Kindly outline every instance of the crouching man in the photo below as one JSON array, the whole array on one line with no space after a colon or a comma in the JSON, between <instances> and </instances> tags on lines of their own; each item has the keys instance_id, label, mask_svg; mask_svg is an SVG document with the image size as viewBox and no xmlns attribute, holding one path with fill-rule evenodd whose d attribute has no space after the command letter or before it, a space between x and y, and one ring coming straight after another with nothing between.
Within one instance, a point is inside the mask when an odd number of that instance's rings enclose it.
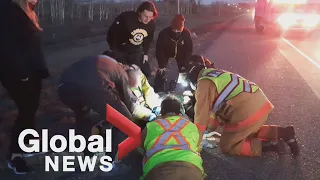
<instances>
[{"instance_id":1,"label":"crouching man","mask_svg":"<svg viewBox=\"0 0 320 180\"><path fill-rule=\"evenodd\" d=\"M90 134L100 134L99 128L94 128L100 124L94 125L99 122L88 121L85 117L90 109L96 112L100 115L100 118L104 124L101 126L112 126L105 120L106 114L106 104L111 106L124 116L133 121L139 116L138 111L144 107L142 107L136 103L136 97L132 94L130 82L136 81L138 80L133 80L136 76L128 76L127 71L128 66L123 66L115 60L108 56L93 56L84 58L76 62L65 69L60 78L60 84L58 88L58 94L62 102L75 112L76 120L76 133L83 135L87 139ZM112 159L116 159L116 154L118 150L118 145L128 136L113 126L112 135L112 153L107 152L106 155L109 155ZM124 163L119 163L114 165L127 169ZM84 153L85 156L92 156L92 154L86 149Z\"/></svg>"},{"instance_id":2,"label":"crouching man","mask_svg":"<svg viewBox=\"0 0 320 180\"><path fill-rule=\"evenodd\" d=\"M200 180L204 179L204 172L202 164L203 162L201 157L197 150L197 146L199 139L199 133L196 125L193 124L187 117L182 115L183 107L179 99L174 96L168 96L162 101L161 108L161 115L154 121L147 123L146 127L142 132L142 143L141 148L144 150L145 154L143 161L143 174L140 180L152 180L173 179L196 180Z\"/></svg>"}]
</instances>

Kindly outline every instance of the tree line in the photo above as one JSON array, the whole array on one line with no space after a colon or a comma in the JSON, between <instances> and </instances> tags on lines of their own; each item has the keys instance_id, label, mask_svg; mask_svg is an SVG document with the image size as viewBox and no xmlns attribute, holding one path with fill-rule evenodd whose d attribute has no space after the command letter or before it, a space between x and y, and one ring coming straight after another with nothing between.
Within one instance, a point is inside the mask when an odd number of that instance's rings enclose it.
<instances>
[{"instance_id":1,"label":"tree line","mask_svg":"<svg viewBox=\"0 0 320 180\"><path fill-rule=\"evenodd\" d=\"M36 11L42 24L64 24L73 21L81 20L82 21L102 21L112 19L120 13L124 11L132 10L136 10L137 6L141 3L141 1L135 0L122 0L118 1L110 0L40 0L37 7ZM160 15L164 16L167 15L173 15L177 13L177 0L165 0L153 2L155 3ZM199 11L200 0L180 0L180 13L186 14L186 15L198 13Z\"/></svg>"}]
</instances>

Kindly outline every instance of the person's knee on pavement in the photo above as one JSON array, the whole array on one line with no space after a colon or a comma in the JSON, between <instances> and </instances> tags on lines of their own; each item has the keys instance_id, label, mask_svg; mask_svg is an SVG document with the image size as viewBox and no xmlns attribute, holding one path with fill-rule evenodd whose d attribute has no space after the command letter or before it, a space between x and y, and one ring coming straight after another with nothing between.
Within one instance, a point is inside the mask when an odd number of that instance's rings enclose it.
<instances>
[{"instance_id":1,"label":"person's knee on pavement","mask_svg":"<svg viewBox=\"0 0 320 180\"><path fill-rule=\"evenodd\" d=\"M232 151L233 148L236 148L229 142L228 142L225 140L221 138L219 143L219 147L221 151L222 152L228 154Z\"/></svg>"}]
</instances>

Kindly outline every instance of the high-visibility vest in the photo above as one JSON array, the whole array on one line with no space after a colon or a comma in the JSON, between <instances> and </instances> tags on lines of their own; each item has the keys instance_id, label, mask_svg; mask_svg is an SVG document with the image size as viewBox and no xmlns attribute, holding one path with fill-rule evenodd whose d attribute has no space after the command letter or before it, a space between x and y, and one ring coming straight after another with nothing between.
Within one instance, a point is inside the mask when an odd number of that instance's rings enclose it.
<instances>
[{"instance_id":1,"label":"high-visibility vest","mask_svg":"<svg viewBox=\"0 0 320 180\"><path fill-rule=\"evenodd\" d=\"M242 92L245 92L252 93L256 92L259 88L256 84L252 82L247 80L239 75L234 73L222 70L212 68L208 68L203 71L199 80L206 79L210 79L215 85L217 89L218 95L219 96L215 99L212 111L215 113L219 110L221 106L224 101L229 100L236 96Z\"/></svg>"},{"instance_id":2,"label":"high-visibility vest","mask_svg":"<svg viewBox=\"0 0 320 180\"><path fill-rule=\"evenodd\" d=\"M138 99L140 105L145 106L146 106L146 103L145 98L143 94L141 88L140 90L140 86L139 88L131 88L131 90L133 93Z\"/></svg>"},{"instance_id":3,"label":"high-visibility vest","mask_svg":"<svg viewBox=\"0 0 320 180\"><path fill-rule=\"evenodd\" d=\"M170 116L172 117L160 118L147 124L147 135L144 142L143 141L146 152L145 156L143 160L143 176L139 179L144 179L148 172L158 165L163 163L175 161L182 161L191 163L197 167L203 172L202 159L199 153L197 153L197 146L199 139L199 133L197 127L191 122L183 116Z\"/></svg>"}]
</instances>

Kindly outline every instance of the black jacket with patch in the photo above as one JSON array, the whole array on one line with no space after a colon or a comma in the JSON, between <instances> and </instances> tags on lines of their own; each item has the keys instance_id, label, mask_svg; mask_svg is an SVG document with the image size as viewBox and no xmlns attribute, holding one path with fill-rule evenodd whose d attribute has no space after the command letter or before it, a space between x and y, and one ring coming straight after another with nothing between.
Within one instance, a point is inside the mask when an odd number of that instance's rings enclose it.
<instances>
[{"instance_id":1,"label":"black jacket with patch","mask_svg":"<svg viewBox=\"0 0 320 180\"><path fill-rule=\"evenodd\" d=\"M162 30L161 30L158 36L156 47L156 56L159 66L161 69L166 67L168 62L169 58L173 58L177 61L179 68L180 69L187 66L189 57L192 55L193 49L193 44L190 31L189 30L185 28L180 34L178 34L172 31L171 27L168 27Z\"/></svg>"},{"instance_id":2,"label":"black jacket with patch","mask_svg":"<svg viewBox=\"0 0 320 180\"><path fill-rule=\"evenodd\" d=\"M111 50L115 50L125 52L135 51L142 46L144 54L147 54L154 36L155 24L154 20L151 20L148 24L144 24L138 20L138 13L134 11L127 11L122 13L117 17L115 19L108 31L106 39L109 45Z\"/></svg>"}]
</instances>

